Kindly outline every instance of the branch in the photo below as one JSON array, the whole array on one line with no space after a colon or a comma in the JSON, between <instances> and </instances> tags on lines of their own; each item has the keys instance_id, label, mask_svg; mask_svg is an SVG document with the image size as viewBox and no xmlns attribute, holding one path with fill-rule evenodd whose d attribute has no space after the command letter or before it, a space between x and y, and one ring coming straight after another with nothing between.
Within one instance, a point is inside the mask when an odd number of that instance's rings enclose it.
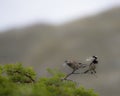
<instances>
[{"instance_id":1,"label":"branch","mask_svg":"<svg viewBox=\"0 0 120 96\"><path fill-rule=\"evenodd\" d=\"M69 80L67 78L73 74L81 74L79 73L75 73L75 71L79 70L77 69L74 70L70 73L66 75L63 79L64 80ZM70 79L70 81L71 81L71 80Z\"/></svg>"},{"instance_id":2,"label":"branch","mask_svg":"<svg viewBox=\"0 0 120 96\"><path fill-rule=\"evenodd\" d=\"M84 64L80 64L82 65L77 69L74 69L71 73L67 74L63 79L64 80L69 80L67 78L73 74L82 74L80 73L76 73L74 72L80 69L80 68L84 68L88 66L89 65Z\"/></svg>"},{"instance_id":3,"label":"branch","mask_svg":"<svg viewBox=\"0 0 120 96\"><path fill-rule=\"evenodd\" d=\"M24 73L25 76L29 78L32 82L36 82L35 81L30 75ZM22 72L17 71L13 71L16 73L22 74L20 73Z\"/></svg>"},{"instance_id":4,"label":"branch","mask_svg":"<svg viewBox=\"0 0 120 96\"><path fill-rule=\"evenodd\" d=\"M77 70L73 70L73 71L65 76L64 80L65 80Z\"/></svg>"}]
</instances>

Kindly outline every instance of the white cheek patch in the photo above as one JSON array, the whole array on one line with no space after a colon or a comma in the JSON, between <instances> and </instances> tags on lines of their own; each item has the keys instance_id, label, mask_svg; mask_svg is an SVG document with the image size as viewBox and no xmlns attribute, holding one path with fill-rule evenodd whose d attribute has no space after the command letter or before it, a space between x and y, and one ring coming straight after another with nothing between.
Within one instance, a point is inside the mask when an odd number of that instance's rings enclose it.
<instances>
[{"instance_id":1,"label":"white cheek patch","mask_svg":"<svg viewBox=\"0 0 120 96\"><path fill-rule=\"evenodd\" d=\"M88 57L90 58L86 59L86 61L92 61L94 59L92 57Z\"/></svg>"},{"instance_id":2,"label":"white cheek patch","mask_svg":"<svg viewBox=\"0 0 120 96\"><path fill-rule=\"evenodd\" d=\"M86 59L86 61L90 61L90 59Z\"/></svg>"}]
</instances>

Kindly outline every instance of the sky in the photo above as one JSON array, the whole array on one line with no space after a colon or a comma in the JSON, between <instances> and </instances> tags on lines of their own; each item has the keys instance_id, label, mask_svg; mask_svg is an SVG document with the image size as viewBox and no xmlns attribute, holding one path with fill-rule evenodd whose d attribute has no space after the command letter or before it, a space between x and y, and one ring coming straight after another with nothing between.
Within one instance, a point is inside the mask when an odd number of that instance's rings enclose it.
<instances>
[{"instance_id":1,"label":"sky","mask_svg":"<svg viewBox=\"0 0 120 96\"><path fill-rule=\"evenodd\" d=\"M47 23L56 24L54 25L60 24L73 20L77 18L83 18L83 17L91 15L96 14L104 10L106 10L115 6L120 6L120 0L0 0L0 30L5 30L10 28L19 27L17 26L22 26L35 23Z\"/></svg>"}]
</instances>

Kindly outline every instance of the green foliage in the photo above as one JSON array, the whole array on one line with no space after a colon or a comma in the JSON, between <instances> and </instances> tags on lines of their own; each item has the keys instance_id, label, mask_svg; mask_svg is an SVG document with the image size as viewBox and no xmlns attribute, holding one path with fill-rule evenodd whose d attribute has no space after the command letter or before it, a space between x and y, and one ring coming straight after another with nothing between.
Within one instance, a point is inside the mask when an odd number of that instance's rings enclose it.
<instances>
[{"instance_id":1,"label":"green foliage","mask_svg":"<svg viewBox=\"0 0 120 96\"><path fill-rule=\"evenodd\" d=\"M48 69L48 72L53 76L49 77L42 77L37 80L35 79L36 77L36 75L33 69L31 68L26 68L21 65L23 64L6 64L8 65L0 66L0 96L97 96L97 94L92 91L94 90L86 90L85 88L81 87L77 87L77 86L74 82L65 80L62 80L62 79L65 75L60 72L56 70L53 71L53 70Z\"/></svg>"},{"instance_id":2,"label":"green foliage","mask_svg":"<svg viewBox=\"0 0 120 96\"><path fill-rule=\"evenodd\" d=\"M27 67L29 68L25 68L21 65L23 64L18 64L20 63L16 64L8 64L4 66L4 71L8 78L14 82L26 83L30 83L35 81L35 77L36 75L32 68L30 67L31 68Z\"/></svg>"}]
</instances>

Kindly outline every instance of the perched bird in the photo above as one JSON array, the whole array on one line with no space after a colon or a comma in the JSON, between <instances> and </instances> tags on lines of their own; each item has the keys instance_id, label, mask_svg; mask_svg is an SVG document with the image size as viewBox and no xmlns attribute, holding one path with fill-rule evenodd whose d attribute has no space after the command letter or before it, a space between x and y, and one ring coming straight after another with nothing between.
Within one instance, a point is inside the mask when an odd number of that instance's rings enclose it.
<instances>
[{"instance_id":1,"label":"perched bird","mask_svg":"<svg viewBox=\"0 0 120 96\"><path fill-rule=\"evenodd\" d=\"M90 70L91 74L96 73L96 69L95 71L96 67L96 64L98 64L98 57L96 56L92 56L91 58L87 59L87 61L91 61L90 66L89 64L89 69L84 72L84 73L88 73Z\"/></svg>"}]
</instances>

